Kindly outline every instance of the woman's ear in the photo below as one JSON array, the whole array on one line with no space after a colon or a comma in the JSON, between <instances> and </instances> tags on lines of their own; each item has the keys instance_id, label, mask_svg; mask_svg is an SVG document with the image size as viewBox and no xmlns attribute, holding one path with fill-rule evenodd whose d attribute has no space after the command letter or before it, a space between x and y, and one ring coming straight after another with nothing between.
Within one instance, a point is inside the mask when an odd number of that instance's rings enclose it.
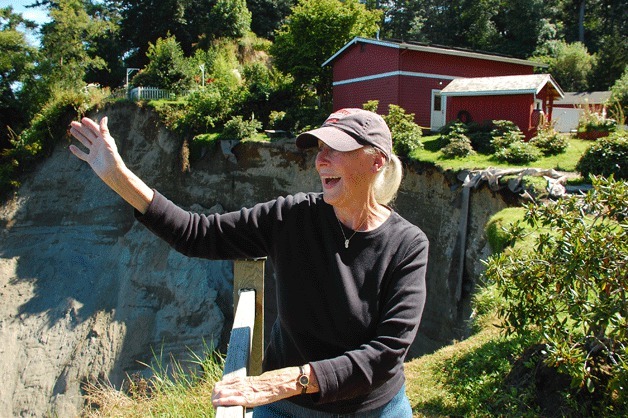
<instances>
[{"instance_id":1,"label":"woman's ear","mask_svg":"<svg viewBox=\"0 0 628 418\"><path fill-rule=\"evenodd\" d=\"M373 172L377 173L377 172L381 171L386 164L386 159L384 155L380 152L376 152L378 153L375 153L372 167L373 168Z\"/></svg>"}]
</instances>

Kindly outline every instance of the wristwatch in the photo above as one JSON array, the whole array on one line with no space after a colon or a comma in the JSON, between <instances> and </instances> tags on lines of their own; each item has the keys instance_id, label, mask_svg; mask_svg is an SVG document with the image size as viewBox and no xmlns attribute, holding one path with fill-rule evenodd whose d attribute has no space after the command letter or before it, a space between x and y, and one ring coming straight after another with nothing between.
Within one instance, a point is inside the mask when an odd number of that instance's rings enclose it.
<instances>
[{"instance_id":1,"label":"wristwatch","mask_svg":"<svg viewBox=\"0 0 628 418\"><path fill-rule=\"evenodd\" d=\"M305 372L304 366L299 366L299 368L300 374L297 379L297 384L301 386L302 389L301 394L305 394L307 390L309 383L309 377Z\"/></svg>"}]
</instances>

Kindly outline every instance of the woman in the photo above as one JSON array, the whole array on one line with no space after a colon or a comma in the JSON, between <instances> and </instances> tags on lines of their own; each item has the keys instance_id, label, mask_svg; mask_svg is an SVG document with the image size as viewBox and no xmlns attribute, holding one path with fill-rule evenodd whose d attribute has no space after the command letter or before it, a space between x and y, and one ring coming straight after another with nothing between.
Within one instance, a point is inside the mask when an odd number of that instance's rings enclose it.
<instances>
[{"instance_id":1,"label":"woman","mask_svg":"<svg viewBox=\"0 0 628 418\"><path fill-rule=\"evenodd\" d=\"M268 256L275 269L278 314L264 358L264 372L261 376L233 379L216 383L212 399L214 406L235 405L255 407L254 417L323 417L344 416L367 417L411 417L411 409L405 394L403 362L417 331L425 301L425 278L428 244L425 234L387 206L396 193L401 180L401 163L393 153L391 133L380 115L360 109L343 109L332 114L320 128L299 135L296 145L302 148L317 146L316 169L321 180L323 193L299 193L223 215L206 216L183 211L144 183L126 168L108 131L106 117L98 124L88 119L72 123L71 132L87 149L87 153L72 145L72 153L89 164L101 179L133 206L140 221L184 255L216 259L229 259Z\"/></svg>"}]
</instances>

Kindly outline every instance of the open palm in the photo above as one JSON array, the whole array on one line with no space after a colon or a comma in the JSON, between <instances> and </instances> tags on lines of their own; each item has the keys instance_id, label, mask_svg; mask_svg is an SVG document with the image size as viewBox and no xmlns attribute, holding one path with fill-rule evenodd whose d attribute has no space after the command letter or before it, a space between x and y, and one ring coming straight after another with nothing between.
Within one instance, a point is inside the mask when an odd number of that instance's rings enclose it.
<instances>
[{"instance_id":1,"label":"open palm","mask_svg":"<svg viewBox=\"0 0 628 418\"><path fill-rule=\"evenodd\" d=\"M88 163L93 170L100 178L106 182L113 173L117 167L123 163L114 140L110 134L107 124L107 117L104 117L99 124L88 118L84 118L79 122L73 121L71 124L70 133L87 149L87 153L75 145L70 145L69 149L78 158Z\"/></svg>"}]
</instances>

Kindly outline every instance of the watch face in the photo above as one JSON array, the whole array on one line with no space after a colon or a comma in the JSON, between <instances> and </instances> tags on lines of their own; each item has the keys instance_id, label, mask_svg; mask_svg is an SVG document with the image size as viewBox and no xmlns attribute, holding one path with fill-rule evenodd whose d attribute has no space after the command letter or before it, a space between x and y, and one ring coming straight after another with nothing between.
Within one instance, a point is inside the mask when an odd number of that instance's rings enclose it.
<instances>
[{"instance_id":1,"label":"watch face","mask_svg":"<svg viewBox=\"0 0 628 418\"><path fill-rule=\"evenodd\" d=\"M307 386L309 384L309 380L308 376L304 375L300 376L299 377L299 383L303 386Z\"/></svg>"}]
</instances>

